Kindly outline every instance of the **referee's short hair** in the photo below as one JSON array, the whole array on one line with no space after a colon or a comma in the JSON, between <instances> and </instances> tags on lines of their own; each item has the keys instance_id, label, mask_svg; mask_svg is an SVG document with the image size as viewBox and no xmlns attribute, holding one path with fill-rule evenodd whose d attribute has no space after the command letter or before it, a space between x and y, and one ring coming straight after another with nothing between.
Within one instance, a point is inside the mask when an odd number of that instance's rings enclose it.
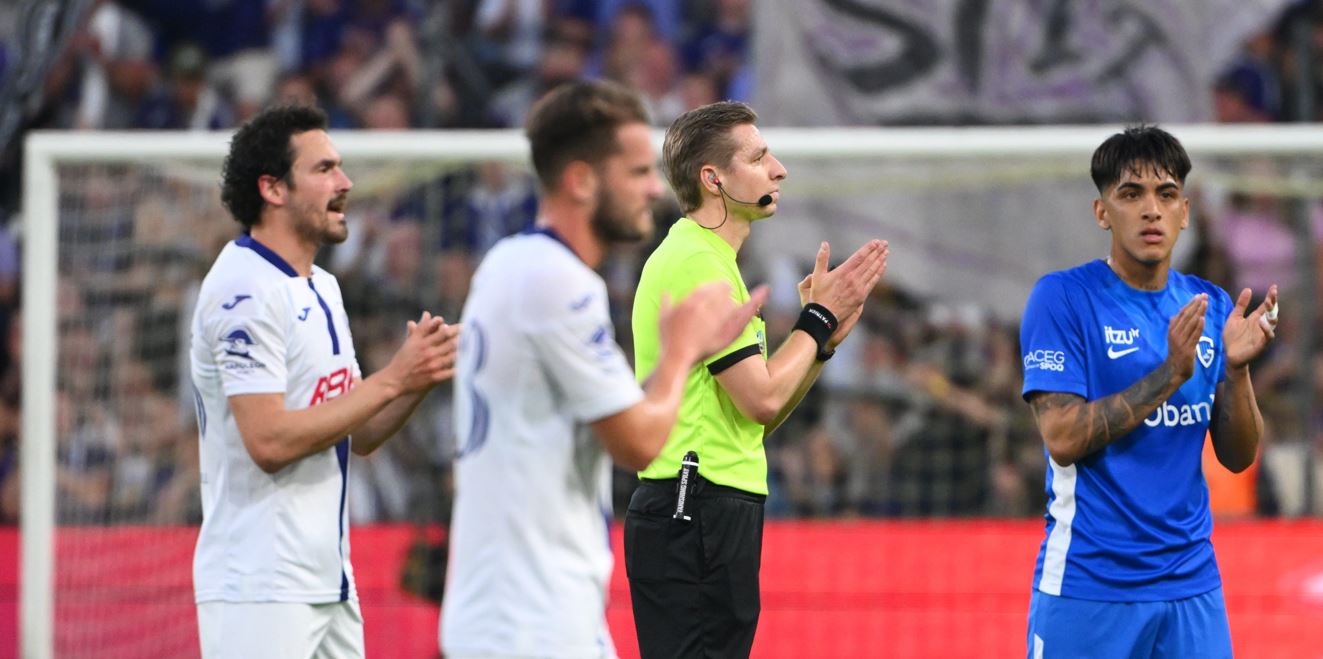
<instances>
[{"instance_id":1,"label":"referee's short hair","mask_svg":"<svg viewBox=\"0 0 1323 659\"><path fill-rule=\"evenodd\" d=\"M666 175L684 212L689 213L701 206L701 190L697 179L704 164L714 164L724 168L729 166L738 147L731 135L731 129L740 125L756 123L757 115L751 107L744 103L732 101L725 101L708 104L691 110L678 117L667 130L663 146L663 164Z\"/></svg>"},{"instance_id":2,"label":"referee's short hair","mask_svg":"<svg viewBox=\"0 0 1323 659\"><path fill-rule=\"evenodd\" d=\"M551 190L568 164L575 161L584 161L594 166L621 149L616 136L618 127L634 123L649 124L648 113L638 95L622 85L610 81L584 80L564 84L547 93L532 106L525 125L525 132L531 147L531 159L542 188Z\"/></svg>"}]
</instances>

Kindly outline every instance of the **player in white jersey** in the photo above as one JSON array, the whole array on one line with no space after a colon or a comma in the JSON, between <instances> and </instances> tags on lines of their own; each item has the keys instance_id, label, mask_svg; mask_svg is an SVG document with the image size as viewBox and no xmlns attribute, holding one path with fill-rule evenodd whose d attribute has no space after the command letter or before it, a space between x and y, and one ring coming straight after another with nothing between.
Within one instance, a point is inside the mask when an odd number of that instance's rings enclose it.
<instances>
[{"instance_id":1,"label":"player in white jersey","mask_svg":"<svg viewBox=\"0 0 1323 659\"><path fill-rule=\"evenodd\" d=\"M245 233L223 249L202 285L192 324L191 365L199 428L203 522L195 553L194 580L202 653L205 658L362 657L363 629L349 558L346 489L349 450L366 455L397 431L429 390L452 373L458 330L425 312L419 322L408 322L405 342L385 369L362 380L337 279L312 263L319 246L343 241L347 235L344 210L351 183L326 132L326 115L311 107L280 107L261 112L235 134L223 170L222 199Z\"/></svg>"},{"instance_id":2,"label":"player in white jersey","mask_svg":"<svg viewBox=\"0 0 1323 659\"><path fill-rule=\"evenodd\" d=\"M526 129L542 191L540 217L534 230L499 241L479 265L463 313L465 336L460 346L455 385L458 454L447 589L444 595L440 639L446 657L615 657L605 622L606 587L612 567L609 533L610 458L630 470L641 470L658 454L674 423L687 373L697 361L733 341L766 297L766 289L755 291L749 304L737 305L728 284L703 286L661 315L662 355L655 376L641 390L613 334L605 283L593 270L615 244L641 241L653 231L651 207L662 191L646 113L636 94L610 82L575 82L552 91L532 108Z\"/></svg>"}]
</instances>

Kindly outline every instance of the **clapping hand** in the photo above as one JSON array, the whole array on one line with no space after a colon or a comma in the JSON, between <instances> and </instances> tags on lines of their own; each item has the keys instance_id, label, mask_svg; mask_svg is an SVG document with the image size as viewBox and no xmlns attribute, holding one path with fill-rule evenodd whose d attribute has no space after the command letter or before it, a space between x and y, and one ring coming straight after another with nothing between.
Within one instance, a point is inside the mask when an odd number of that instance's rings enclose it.
<instances>
[{"instance_id":1,"label":"clapping hand","mask_svg":"<svg viewBox=\"0 0 1323 659\"><path fill-rule=\"evenodd\" d=\"M731 297L729 284L725 282L712 282L696 288L679 304L672 304L668 295L662 295L660 320L663 342L692 351L692 361L703 359L726 347L738 337L767 299L770 290L765 285L754 288L747 303L738 304Z\"/></svg>"},{"instance_id":2,"label":"clapping hand","mask_svg":"<svg viewBox=\"0 0 1323 659\"><path fill-rule=\"evenodd\" d=\"M838 325L828 341L827 348L834 350L851 331L862 314L863 304L885 272L889 253L889 245L886 241L872 240L862 246L843 263L835 269L828 270L830 248L827 242L822 243L816 258L814 270L798 284L801 304L815 302L828 308L837 317Z\"/></svg>"},{"instance_id":3,"label":"clapping hand","mask_svg":"<svg viewBox=\"0 0 1323 659\"><path fill-rule=\"evenodd\" d=\"M1272 285L1263 302L1246 317L1245 313L1252 295L1251 289L1247 288L1242 290L1231 313L1226 322L1223 333L1223 342L1228 370L1243 367L1259 355L1274 338L1278 320L1278 286Z\"/></svg>"}]
</instances>

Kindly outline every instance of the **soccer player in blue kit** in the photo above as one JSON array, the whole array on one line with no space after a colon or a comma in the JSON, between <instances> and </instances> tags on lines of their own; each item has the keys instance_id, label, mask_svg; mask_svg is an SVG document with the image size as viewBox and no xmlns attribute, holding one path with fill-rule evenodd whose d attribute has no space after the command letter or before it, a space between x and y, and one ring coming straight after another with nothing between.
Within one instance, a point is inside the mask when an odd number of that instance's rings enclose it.
<instances>
[{"instance_id":1,"label":"soccer player in blue kit","mask_svg":"<svg viewBox=\"0 0 1323 659\"><path fill-rule=\"evenodd\" d=\"M1100 196L1092 204L1097 225L1111 233L1110 257L1043 276L1029 297L1021 329L1024 370L1023 395L1031 406L1048 454L1046 534L1037 559L1028 625L1028 657L1232 657L1232 648L1220 577L1210 539L1212 525L1207 488L1201 471L1201 449L1208 430L1219 462L1238 473L1255 461L1263 426L1247 366L1273 340L1277 317L1277 287L1270 287L1262 304L1246 315L1252 292L1247 288L1235 299L1208 281L1170 269L1174 243L1188 223L1189 201L1183 188L1192 163L1178 139L1154 126L1137 126L1110 137L1092 155L1091 174Z\"/></svg>"}]
</instances>

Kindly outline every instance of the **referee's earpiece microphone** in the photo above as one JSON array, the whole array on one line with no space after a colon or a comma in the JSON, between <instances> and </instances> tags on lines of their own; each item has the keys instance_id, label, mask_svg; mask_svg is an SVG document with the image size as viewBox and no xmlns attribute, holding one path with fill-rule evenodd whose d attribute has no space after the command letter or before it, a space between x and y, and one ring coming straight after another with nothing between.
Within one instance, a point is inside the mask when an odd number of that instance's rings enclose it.
<instances>
[{"instance_id":1,"label":"referee's earpiece microphone","mask_svg":"<svg viewBox=\"0 0 1323 659\"><path fill-rule=\"evenodd\" d=\"M708 180L716 185L720 193L732 201L742 204L749 205L756 205L762 207L770 205L774 200L771 194L765 194L759 198L756 202L745 201L737 199L730 195L725 191L722 183L714 175L710 175Z\"/></svg>"}]
</instances>

